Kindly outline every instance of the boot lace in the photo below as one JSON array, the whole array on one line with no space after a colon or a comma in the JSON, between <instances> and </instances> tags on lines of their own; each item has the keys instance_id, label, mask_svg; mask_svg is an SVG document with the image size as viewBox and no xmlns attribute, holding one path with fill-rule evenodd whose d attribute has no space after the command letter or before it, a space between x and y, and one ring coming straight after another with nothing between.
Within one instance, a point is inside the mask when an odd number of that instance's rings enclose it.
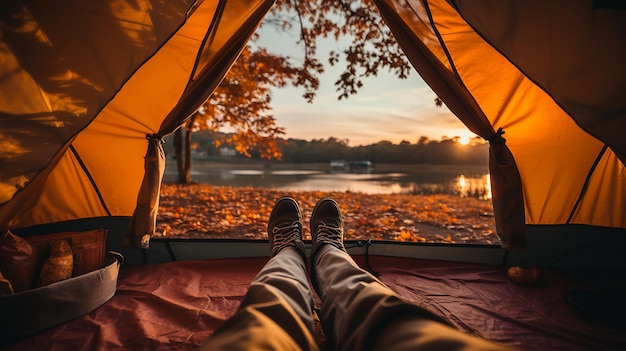
<instances>
[{"instance_id":1,"label":"boot lace","mask_svg":"<svg viewBox=\"0 0 626 351\"><path fill-rule=\"evenodd\" d=\"M278 253L282 248L289 246L296 246L296 240L300 240L301 224L299 221L295 221L290 224L285 225L280 227L276 225L272 230L273 236L274 234L273 241L272 254L274 255Z\"/></svg>"},{"instance_id":2,"label":"boot lace","mask_svg":"<svg viewBox=\"0 0 626 351\"><path fill-rule=\"evenodd\" d=\"M321 222L317 227L317 241L320 242L331 243L336 245L337 244L342 245L342 229L338 226L334 226L324 223L326 222Z\"/></svg>"}]
</instances>

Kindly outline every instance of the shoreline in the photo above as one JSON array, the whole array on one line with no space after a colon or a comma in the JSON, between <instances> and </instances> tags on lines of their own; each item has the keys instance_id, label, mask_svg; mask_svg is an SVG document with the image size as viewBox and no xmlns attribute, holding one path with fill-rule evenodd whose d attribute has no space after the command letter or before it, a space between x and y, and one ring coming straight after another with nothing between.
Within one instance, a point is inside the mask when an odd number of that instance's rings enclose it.
<instances>
[{"instance_id":1,"label":"shoreline","mask_svg":"<svg viewBox=\"0 0 626 351\"><path fill-rule=\"evenodd\" d=\"M329 171L329 163L325 162L303 162L299 163L291 162L241 159L207 158L199 158L197 157L192 160L192 171L195 165L199 167L209 165L214 168L244 169L267 170L283 170L288 169ZM464 173L475 174L482 174L490 172L488 164L432 164L424 163L416 164L386 163L375 163L372 168L377 171L388 172L406 171L413 172L428 171L455 172L461 169ZM177 175L176 164L176 160L169 157L166 161L166 173L170 175Z\"/></svg>"}]
</instances>

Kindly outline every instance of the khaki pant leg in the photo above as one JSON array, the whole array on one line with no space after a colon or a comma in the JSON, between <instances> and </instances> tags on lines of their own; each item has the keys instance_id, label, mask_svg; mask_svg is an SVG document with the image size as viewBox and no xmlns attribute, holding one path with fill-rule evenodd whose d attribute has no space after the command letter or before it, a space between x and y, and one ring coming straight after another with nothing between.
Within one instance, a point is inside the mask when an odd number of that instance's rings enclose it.
<instances>
[{"instance_id":1,"label":"khaki pant leg","mask_svg":"<svg viewBox=\"0 0 626 351\"><path fill-rule=\"evenodd\" d=\"M305 262L300 253L292 247L287 247L280 251L276 256L272 257L252 282L248 291L235 315L228 320L214 332L200 348L202 350L319 350L313 336L314 326L312 311L313 301L307 278Z\"/></svg>"},{"instance_id":2,"label":"khaki pant leg","mask_svg":"<svg viewBox=\"0 0 626 351\"><path fill-rule=\"evenodd\" d=\"M336 350L386 350L384 351L433 349L442 350L505 349L504 347L461 332L453 328L443 319L424 309L401 298L368 272L358 267L349 255L331 245L324 245L317 253L314 259L315 271L314 284L322 302L320 317L327 338Z\"/></svg>"}]
</instances>

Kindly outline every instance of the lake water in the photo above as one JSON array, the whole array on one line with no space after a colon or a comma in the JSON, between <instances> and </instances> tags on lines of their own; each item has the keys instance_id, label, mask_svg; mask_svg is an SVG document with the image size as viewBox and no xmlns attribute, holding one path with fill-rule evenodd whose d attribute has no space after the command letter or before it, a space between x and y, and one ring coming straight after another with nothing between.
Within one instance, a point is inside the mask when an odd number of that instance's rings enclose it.
<instances>
[{"instance_id":1,"label":"lake water","mask_svg":"<svg viewBox=\"0 0 626 351\"><path fill-rule=\"evenodd\" d=\"M258 187L294 191L344 191L372 194L445 194L486 198L491 197L489 175L486 166L438 166L416 165L375 165L370 169L355 172L330 170L329 165L313 164L295 164L291 165L279 164L268 165L254 164L200 162L194 161L191 174L192 181L221 186ZM174 182L177 177L175 163L167 163L164 182Z\"/></svg>"}]
</instances>

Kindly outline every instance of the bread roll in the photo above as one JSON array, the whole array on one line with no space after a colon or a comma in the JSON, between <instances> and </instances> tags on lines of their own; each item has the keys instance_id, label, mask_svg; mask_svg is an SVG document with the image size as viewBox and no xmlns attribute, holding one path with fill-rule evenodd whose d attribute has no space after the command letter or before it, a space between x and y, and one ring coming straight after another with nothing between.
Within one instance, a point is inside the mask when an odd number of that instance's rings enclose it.
<instances>
[{"instance_id":1,"label":"bread roll","mask_svg":"<svg viewBox=\"0 0 626 351\"><path fill-rule=\"evenodd\" d=\"M66 240L58 240L50 243L50 256L44 263L40 273L40 286L45 286L71 277L73 268L73 257L71 248L69 244Z\"/></svg>"}]
</instances>

